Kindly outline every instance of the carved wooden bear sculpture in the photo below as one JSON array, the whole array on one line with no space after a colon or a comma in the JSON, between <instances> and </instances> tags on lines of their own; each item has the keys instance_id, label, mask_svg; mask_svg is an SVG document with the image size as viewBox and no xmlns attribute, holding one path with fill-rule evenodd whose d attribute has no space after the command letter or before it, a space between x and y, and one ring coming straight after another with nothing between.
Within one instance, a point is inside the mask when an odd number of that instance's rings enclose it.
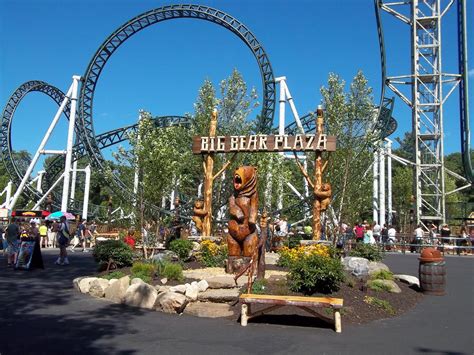
<instances>
[{"instance_id":1,"label":"carved wooden bear sculpture","mask_svg":"<svg viewBox=\"0 0 474 355\"><path fill-rule=\"evenodd\" d=\"M207 211L204 208L204 202L201 200L197 200L194 202L194 206L193 210L194 214L192 218L192 219L195 223L196 227L199 232L202 232L203 225L203 217L207 215Z\"/></svg>"},{"instance_id":2,"label":"carved wooden bear sculpture","mask_svg":"<svg viewBox=\"0 0 474 355\"><path fill-rule=\"evenodd\" d=\"M326 211L331 201L332 192L331 185L328 183L323 183L320 190L316 190L315 193L316 197L320 204L322 212Z\"/></svg>"},{"instance_id":3,"label":"carved wooden bear sculpture","mask_svg":"<svg viewBox=\"0 0 474 355\"><path fill-rule=\"evenodd\" d=\"M229 260L233 257L242 257L250 258L253 254L258 244L258 238L256 228L257 214L258 210L257 177L257 172L255 167L249 166L242 166L235 170L233 181L234 188L234 192L229 201L230 220L228 224L229 234L227 239L228 245Z\"/></svg>"}]
</instances>

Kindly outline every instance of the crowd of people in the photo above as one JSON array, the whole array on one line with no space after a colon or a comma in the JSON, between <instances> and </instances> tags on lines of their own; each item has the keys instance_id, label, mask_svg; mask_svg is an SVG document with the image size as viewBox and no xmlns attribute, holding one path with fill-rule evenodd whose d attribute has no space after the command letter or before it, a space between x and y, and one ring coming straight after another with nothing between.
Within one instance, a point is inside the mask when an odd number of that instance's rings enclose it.
<instances>
[{"instance_id":1,"label":"crowd of people","mask_svg":"<svg viewBox=\"0 0 474 355\"><path fill-rule=\"evenodd\" d=\"M12 219L11 223L6 226L0 227L0 244L7 258L8 267L14 267L17 263L22 241L35 241L35 249L33 255L32 266L37 267L43 267L41 253L41 249L50 248L59 248L59 254L55 264L60 265L69 265L69 260L66 251L75 252L76 246L82 246L82 252L88 252L87 247L92 248L95 243L95 234L97 226L94 221L89 223L85 220L80 220L73 234L69 223L65 217L61 217L59 221L39 221L35 219L28 220L16 219Z\"/></svg>"}]
</instances>

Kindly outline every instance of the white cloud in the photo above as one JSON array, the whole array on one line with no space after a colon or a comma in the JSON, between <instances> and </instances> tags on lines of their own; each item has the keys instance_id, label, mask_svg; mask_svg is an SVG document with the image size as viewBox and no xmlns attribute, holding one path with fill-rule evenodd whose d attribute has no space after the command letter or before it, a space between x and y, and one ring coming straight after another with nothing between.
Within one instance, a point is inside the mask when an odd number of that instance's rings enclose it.
<instances>
[{"instance_id":1,"label":"white cloud","mask_svg":"<svg viewBox=\"0 0 474 355\"><path fill-rule=\"evenodd\" d=\"M474 77L474 69L470 69L468 72L468 77Z\"/></svg>"}]
</instances>

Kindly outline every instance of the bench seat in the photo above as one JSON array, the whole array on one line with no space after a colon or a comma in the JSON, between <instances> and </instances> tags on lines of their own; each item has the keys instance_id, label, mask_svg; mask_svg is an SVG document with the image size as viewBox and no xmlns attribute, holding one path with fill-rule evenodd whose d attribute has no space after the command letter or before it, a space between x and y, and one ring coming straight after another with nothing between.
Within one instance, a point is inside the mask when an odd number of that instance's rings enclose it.
<instances>
[{"instance_id":1,"label":"bench seat","mask_svg":"<svg viewBox=\"0 0 474 355\"><path fill-rule=\"evenodd\" d=\"M238 298L242 304L241 317L241 325L246 326L249 319L257 316L285 306L296 306L315 316L328 320L328 319L310 308L311 307L329 307L333 309L333 320L336 332L339 333L342 331L340 310L343 306L343 299L338 298L320 297L290 296L251 294L243 294ZM270 306L266 308L253 313L251 311L251 304L265 304Z\"/></svg>"}]
</instances>

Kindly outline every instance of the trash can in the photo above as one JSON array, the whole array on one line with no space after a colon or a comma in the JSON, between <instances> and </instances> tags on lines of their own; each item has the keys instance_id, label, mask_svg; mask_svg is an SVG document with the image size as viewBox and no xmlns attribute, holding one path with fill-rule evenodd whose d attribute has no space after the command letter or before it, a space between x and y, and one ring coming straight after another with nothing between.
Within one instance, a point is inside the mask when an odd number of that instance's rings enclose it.
<instances>
[{"instance_id":1,"label":"trash can","mask_svg":"<svg viewBox=\"0 0 474 355\"><path fill-rule=\"evenodd\" d=\"M440 252L433 248L424 248L421 253L419 260L419 276L420 286L424 294L438 295L440 296L445 294L446 274L445 261Z\"/></svg>"}]
</instances>

